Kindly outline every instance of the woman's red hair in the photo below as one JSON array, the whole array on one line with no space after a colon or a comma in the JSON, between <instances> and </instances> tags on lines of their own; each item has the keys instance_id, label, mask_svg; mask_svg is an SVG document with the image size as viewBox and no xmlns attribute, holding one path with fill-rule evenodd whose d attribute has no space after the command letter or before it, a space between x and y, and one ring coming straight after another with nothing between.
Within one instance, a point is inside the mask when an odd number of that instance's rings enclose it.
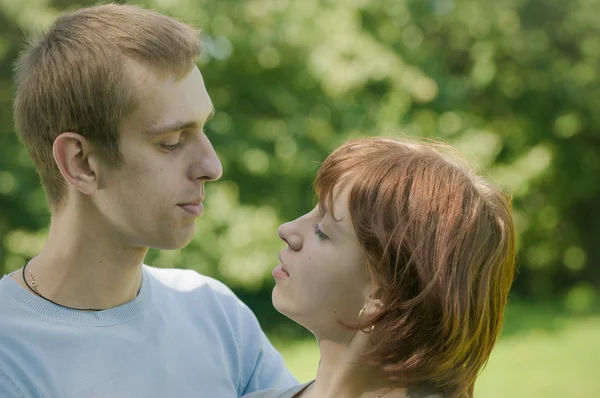
<instances>
[{"instance_id":1,"label":"woman's red hair","mask_svg":"<svg viewBox=\"0 0 600 398\"><path fill-rule=\"evenodd\" d=\"M449 147L441 144L378 138L371 138L348 142L333 152L321 166L314 186L323 212L333 208L333 194L335 186L348 181L351 185L348 204L355 232L366 254L368 266L379 288L379 296L385 308L375 317L360 325L364 330L375 324L372 348L365 355L365 362L378 368L392 380L407 386L430 384L442 390L449 397L472 397L475 380L490 355L501 327L504 309L515 272L515 238L510 199L496 187L475 174Z\"/></svg>"}]
</instances>

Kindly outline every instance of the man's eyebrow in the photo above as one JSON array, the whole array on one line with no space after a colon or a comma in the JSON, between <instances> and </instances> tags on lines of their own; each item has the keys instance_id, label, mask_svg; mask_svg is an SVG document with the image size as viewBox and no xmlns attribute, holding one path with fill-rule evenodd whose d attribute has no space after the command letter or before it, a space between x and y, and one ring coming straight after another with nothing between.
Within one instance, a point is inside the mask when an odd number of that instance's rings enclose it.
<instances>
[{"instance_id":1,"label":"man's eyebrow","mask_svg":"<svg viewBox=\"0 0 600 398\"><path fill-rule=\"evenodd\" d=\"M155 136L160 135L166 133L172 132L189 129L195 129L199 127L199 123L195 121L189 121L185 122L181 121L177 121L177 122L155 128L148 129L144 131L144 135ZM205 123L212 118L216 111L213 105L210 114L206 117Z\"/></svg>"},{"instance_id":2,"label":"man's eyebrow","mask_svg":"<svg viewBox=\"0 0 600 398\"><path fill-rule=\"evenodd\" d=\"M160 135L166 133L189 129L198 128L198 123L194 121L184 122L180 121L163 126L156 128L148 129L144 131L144 135L155 136Z\"/></svg>"}]
</instances>

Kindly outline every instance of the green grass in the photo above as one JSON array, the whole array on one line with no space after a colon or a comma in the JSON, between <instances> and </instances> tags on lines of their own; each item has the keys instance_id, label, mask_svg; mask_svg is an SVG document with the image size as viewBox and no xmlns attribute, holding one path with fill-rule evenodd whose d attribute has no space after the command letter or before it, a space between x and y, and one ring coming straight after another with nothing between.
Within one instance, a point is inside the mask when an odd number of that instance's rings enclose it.
<instances>
[{"instance_id":1,"label":"green grass","mask_svg":"<svg viewBox=\"0 0 600 398\"><path fill-rule=\"evenodd\" d=\"M498 342L486 367L476 383L476 398L600 398L600 316L592 316L585 318L571 318L557 317L553 320L548 317L543 317L543 326L537 327L530 321L540 313L531 313L531 317L520 317L527 326L520 329L515 327L516 322L507 321L507 330ZM286 341L273 339L273 342L282 354L290 371L302 382L314 379L319 358L318 349L315 340Z\"/></svg>"}]
</instances>

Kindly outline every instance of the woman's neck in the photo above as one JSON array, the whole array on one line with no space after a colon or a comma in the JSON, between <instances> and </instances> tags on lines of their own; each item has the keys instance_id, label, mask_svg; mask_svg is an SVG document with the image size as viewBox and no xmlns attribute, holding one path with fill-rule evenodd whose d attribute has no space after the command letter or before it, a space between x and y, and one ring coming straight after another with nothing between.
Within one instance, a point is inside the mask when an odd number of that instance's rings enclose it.
<instances>
[{"instance_id":1,"label":"woman's neck","mask_svg":"<svg viewBox=\"0 0 600 398\"><path fill-rule=\"evenodd\" d=\"M314 385L307 391L306 396L312 398L330 398L343 396L349 398L404 398L406 389L396 386L384 377L380 372L361 363L360 355L355 344L350 343L346 344L329 340L319 340L319 346L321 357Z\"/></svg>"}]
</instances>

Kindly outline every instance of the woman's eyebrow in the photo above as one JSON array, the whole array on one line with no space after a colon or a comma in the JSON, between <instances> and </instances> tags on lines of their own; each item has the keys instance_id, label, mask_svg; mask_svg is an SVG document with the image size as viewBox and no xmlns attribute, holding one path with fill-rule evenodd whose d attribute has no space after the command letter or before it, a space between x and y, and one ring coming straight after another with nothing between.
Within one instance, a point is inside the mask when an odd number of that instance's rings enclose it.
<instances>
[{"instance_id":1,"label":"woman's eyebrow","mask_svg":"<svg viewBox=\"0 0 600 398\"><path fill-rule=\"evenodd\" d=\"M326 223L326 227L330 226L331 224L331 228L342 234L346 234L346 232L342 225L342 220L343 222L344 218L334 219L331 214L328 212L323 216L322 220Z\"/></svg>"}]
</instances>

